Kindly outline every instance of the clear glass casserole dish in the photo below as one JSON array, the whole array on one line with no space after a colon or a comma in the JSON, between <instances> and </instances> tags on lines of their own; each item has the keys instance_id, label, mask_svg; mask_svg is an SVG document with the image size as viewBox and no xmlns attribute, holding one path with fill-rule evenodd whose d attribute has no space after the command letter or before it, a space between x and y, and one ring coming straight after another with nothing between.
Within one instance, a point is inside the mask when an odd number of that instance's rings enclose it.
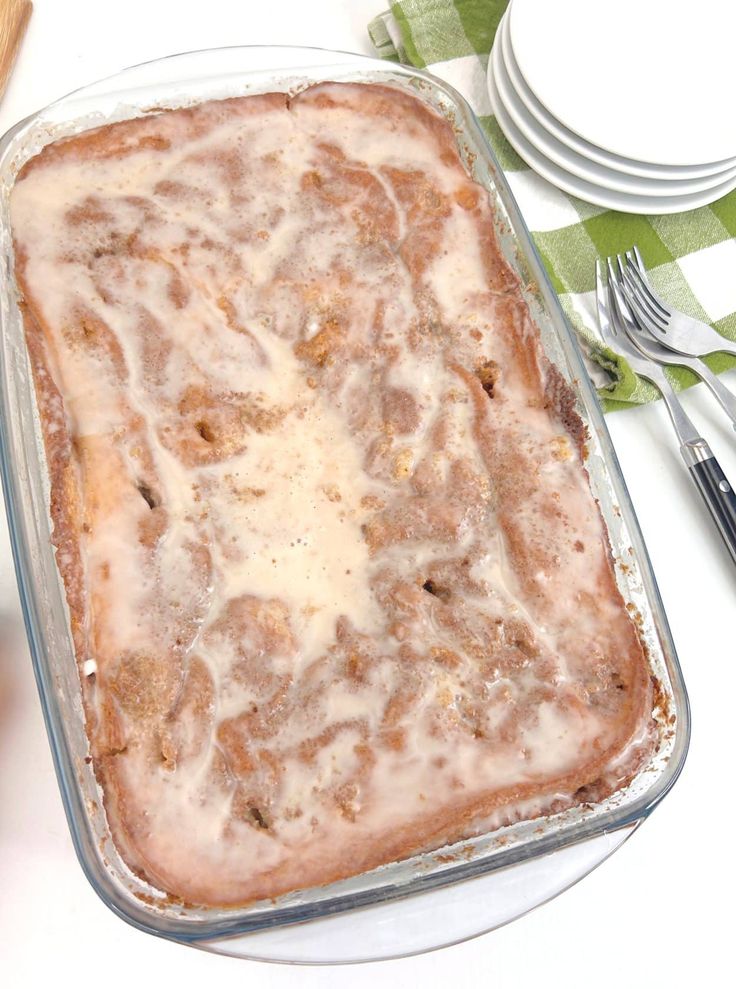
<instances>
[{"instance_id":1,"label":"clear glass casserole dish","mask_svg":"<svg viewBox=\"0 0 736 989\"><path fill-rule=\"evenodd\" d=\"M424 73L365 57L315 49L243 47L188 53L137 66L70 95L15 126L3 137L0 153L3 290L0 294L2 402L0 433L3 481L20 592L38 685L63 800L77 854L93 887L112 910L140 929L175 940L246 957L309 962L355 961L408 954L451 943L496 927L555 895L592 869L632 832L669 790L682 768L689 739L689 716L684 685L648 557L600 410L570 331L508 187L470 109L455 91ZM308 889L239 909L204 909L178 905L131 873L119 855L108 832L99 788L91 764L65 600L52 549L45 459L14 279L8 196L20 167L50 141L106 123L211 99L269 91L290 91L324 80L380 81L416 94L452 121L461 154L473 177L490 192L503 254L519 277L546 354L572 386L588 436L586 466L609 533L619 588L638 618L654 676L658 683L659 748L630 784L598 805L583 805L555 815L509 826L441 850L416 856L328 886Z\"/></svg>"}]
</instances>

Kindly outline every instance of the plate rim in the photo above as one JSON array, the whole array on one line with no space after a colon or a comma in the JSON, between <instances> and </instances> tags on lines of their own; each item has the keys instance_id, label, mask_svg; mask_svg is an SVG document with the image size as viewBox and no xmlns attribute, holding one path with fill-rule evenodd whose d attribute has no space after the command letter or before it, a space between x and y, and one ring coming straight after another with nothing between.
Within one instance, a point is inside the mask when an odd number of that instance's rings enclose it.
<instances>
[{"instance_id":1,"label":"plate rim","mask_svg":"<svg viewBox=\"0 0 736 989\"><path fill-rule=\"evenodd\" d=\"M510 3L506 13L508 17L508 34L516 62L527 85L536 98L549 113L569 130L583 140L588 141L606 152L635 161L645 161L626 152L620 147L616 149L610 145L600 144L585 137L581 129L579 120L577 126L559 114L543 96L539 89L532 84L523 68L524 56L520 59L518 53L519 29L518 24L519 16L524 17L524 13L518 16L518 11L524 8L525 0L520 0L520 3ZM733 154L725 158L715 158L705 163L673 159L679 155L665 155L666 160L662 159L645 163L677 168L710 164L715 165L725 162L729 162L736 158L736 147ZM688 75L693 75L693 70L688 68ZM536 33L521 31L527 35ZM528 6L525 13L529 11Z\"/></svg>"},{"instance_id":2,"label":"plate rim","mask_svg":"<svg viewBox=\"0 0 736 989\"><path fill-rule=\"evenodd\" d=\"M656 177L633 175L605 165L585 156L560 140L543 126L528 110L516 89L508 71L504 57L503 46L497 41L493 47L489 61L489 72L493 72L494 80L500 100L517 129L536 149L554 164L584 180L611 190L631 195L658 196L688 195L714 188L736 176L736 161L728 168L721 171L701 176L685 177Z\"/></svg>"},{"instance_id":3,"label":"plate rim","mask_svg":"<svg viewBox=\"0 0 736 989\"><path fill-rule=\"evenodd\" d=\"M503 124L497 111L499 104L508 122L508 116L496 88L492 70L492 64L490 60L487 74L488 90L491 107L506 138L531 169L551 184L572 196L609 210L647 215L662 215L680 213L708 205L736 188L736 178L730 183L725 183L723 188L715 187L718 191L716 195L710 196L705 193L692 193L688 195L663 197L657 202L651 197L622 193L586 182L547 159L531 145L511 122L511 137ZM577 183L582 183L591 189L581 190ZM538 159L532 165L531 158Z\"/></svg>"},{"instance_id":4,"label":"plate rim","mask_svg":"<svg viewBox=\"0 0 736 989\"><path fill-rule=\"evenodd\" d=\"M645 177L657 177L673 171L684 172L687 176L697 177L701 175L718 174L725 162L726 168L736 164L736 157L716 162L693 165L664 165L640 161L617 154L588 141L565 125L541 102L528 85L516 60L511 39L508 14L513 4L513 0L499 23L496 34L501 44L501 54L509 76L520 99L535 118L563 143L601 164L629 174Z\"/></svg>"}]
</instances>

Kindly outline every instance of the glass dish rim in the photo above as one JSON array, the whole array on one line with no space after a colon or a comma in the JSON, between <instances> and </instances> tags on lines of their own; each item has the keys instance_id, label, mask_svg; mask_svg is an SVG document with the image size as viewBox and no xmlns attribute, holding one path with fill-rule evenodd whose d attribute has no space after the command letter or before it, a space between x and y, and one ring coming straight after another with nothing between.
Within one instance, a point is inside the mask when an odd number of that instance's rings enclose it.
<instances>
[{"instance_id":1,"label":"glass dish rim","mask_svg":"<svg viewBox=\"0 0 736 989\"><path fill-rule=\"evenodd\" d=\"M605 459L608 476L625 519L663 651L677 707L676 740L669 760L651 787L619 811L615 807L588 821L580 822L480 860L456 864L446 869L413 878L406 886L380 886L303 905L278 907L261 915L258 925L248 924L248 907L228 909L229 919L204 920L190 919L183 925L143 907L131 893L122 897L91 834L82 835L79 822L90 823L65 737L62 718L42 659L44 647L25 536L20 530L15 503L21 493L12 469L11 439L8 415L0 415L0 466L18 586L33 665L60 790L77 857L92 887L110 908L129 923L152 934L193 943L243 934L250 930L289 925L393 899L402 899L449 883L458 883L512 865L529 857L539 857L606 831L625 827L648 816L676 782L686 759L690 735L690 711L684 680L648 554L631 500L594 390L574 336L504 174L485 135L467 101L451 85L425 71L363 54L311 46L273 45L233 45L174 53L137 63L67 93L16 123L0 139L0 162L4 161L13 139L43 115L101 87L143 68L184 58L232 51L287 53L309 52L357 61L369 72L382 71L421 80L442 92L461 115L474 146L480 149L512 228L553 324L584 405L587 424L594 430ZM305 69L303 65L270 70L274 78ZM245 66L237 73L244 79L266 70ZM9 399L4 388L0 397L4 413ZM12 271L3 275L12 287ZM0 366L5 361L0 347Z\"/></svg>"}]
</instances>

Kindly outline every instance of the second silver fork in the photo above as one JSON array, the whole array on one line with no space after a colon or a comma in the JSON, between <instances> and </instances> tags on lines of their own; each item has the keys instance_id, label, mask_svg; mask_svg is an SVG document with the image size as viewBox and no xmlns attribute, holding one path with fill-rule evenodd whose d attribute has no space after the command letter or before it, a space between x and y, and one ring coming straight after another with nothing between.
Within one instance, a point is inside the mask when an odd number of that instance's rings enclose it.
<instances>
[{"instance_id":1,"label":"second silver fork","mask_svg":"<svg viewBox=\"0 0 736 989\"><path fill-rule=\"evenodd\" d=\"M661 393L680 443L680 452L706 506L719 530L732 559L736 564L736 495L707 443L699 434L695 426L686 414L661 366L641 353L629 339L626 326L632 319L621 290L617 284L613 267L609 262L608 292L604 288L599 262L596 260L596 294L599 323L602 338L609 347L625 356L634 371L652 383ZM637 333L633 326L629 332Z\"/></svg>"},{"instance_id":2,"label":"second silver fork","mask_svg":"<svg viewBox=\"0 0 736 989\"><path fill-rule=\"evenodd\" d=\"M662 364L686 367L705 383L730 419L736 430L736 397L699 357L687 356L671 349L659 338L654 336L647 318L641 311L641 298L633 280L636 276L640 284L648 284L642 258L635 246L631 251L626 251L625 260L618 254L614 264L608 259L609 271L613 268L613 277L625 299L630 318L626 321L625 328L637 348L646 356Z\"/></svg>"},{"instance_id":3,"label":"second silver fork","mask_svg":"<svg viewBox=\"0 0 736 989\"><path fill-rule=\"evenodd\" d=\"M693 318L671 306L655 292L646 275L644 266L638 249L634 248L636 263L627 268L629 295L632 307L638 319L654 337L670 349L679 353L694 357L720 352L736 356L736 343L724 337L708 324Z\"/></svg>"}]
</instances>

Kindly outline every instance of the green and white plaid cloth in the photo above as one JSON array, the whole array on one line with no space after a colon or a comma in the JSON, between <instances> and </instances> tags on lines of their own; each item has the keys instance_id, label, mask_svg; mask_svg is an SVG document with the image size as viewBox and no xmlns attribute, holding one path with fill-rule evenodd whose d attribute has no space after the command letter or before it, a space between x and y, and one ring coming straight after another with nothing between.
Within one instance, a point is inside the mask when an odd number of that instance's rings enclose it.
<instances>
[{"instance_id":1,"label":"green and white plaid cloth","mask_svg":"<svg viewBox=\"0 0 736 989\"><path fill-rule=\"evenodd\" d=\"M367 30L379 56L425 68L455 87L468 101L481 122L512 189L567 316L593 357L609 371L612 381L599 389L607 408L617 408L657 398L656 390L633 374L625 362L597 349L594 297L594 258L615 254L639 246L655 287L673 306L716 327L722 334L736 341L736 190L709 206L674 215L648 216L626 214L595 206L564 193L532 171L507 142L492 115L486 85L487 62L498 24L509 0L390 0L390 9L372 21ZM721 354L706 359L716 373L736 365L735 359ZM688 370L670 369L678 387L687 387L698 380Z\"/></svg>"}]
</instances>

